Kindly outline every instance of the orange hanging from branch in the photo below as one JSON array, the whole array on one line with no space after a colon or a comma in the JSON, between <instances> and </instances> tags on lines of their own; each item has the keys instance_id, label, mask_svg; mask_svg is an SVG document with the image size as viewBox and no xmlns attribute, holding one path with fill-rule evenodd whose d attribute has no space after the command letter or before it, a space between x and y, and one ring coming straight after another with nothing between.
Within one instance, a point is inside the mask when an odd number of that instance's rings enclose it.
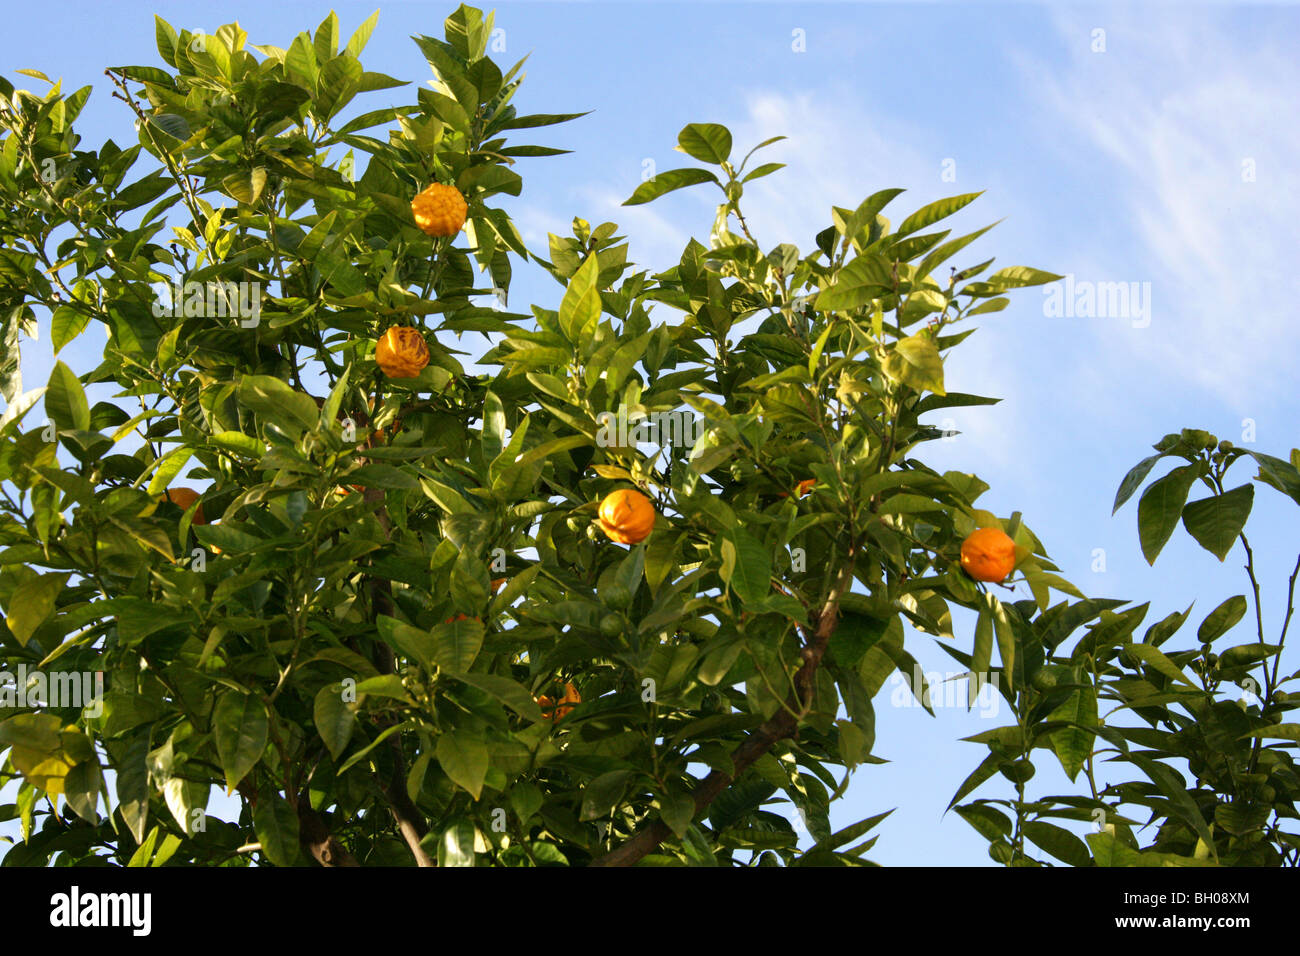
<instances>
[{"instance_id":1,"label":"orange hanging from branch","mask_svg":"<svg viewBox=\"0 0 1300 956\"><path fill-rule=\"evenodd\" d=\"M411 201L412 215L417 226L430 237L454 237L465 224L467 213L467 204L461 193L453 186L437 183L433 183Z\"/></svg>"},{"instance_id":2,"label":"orange hanging from branch","mask_svg":"<svg viewBox=\"0 0 1300 956\"><path fill-rule=\"evenodd\" d=\"M656 514L653 504L640 492L630 489L619 489L606 496L598 508L598 524L609 538L618 543L635 544L645 539L655 526Z\"/></svg>"},{"instance_id":3,"label":"orange hanging from branch","mask_svg":"<svg viewBox=\"0 0 1300 956\"><path fill-rule=\"evenodd\" d=\"M188 487L167 488L165 495L168 500L183 511L187 510L192 504L200 499L200 494ZM191 524L196 525L207 524L202 505L200 502L194 513Z\"/></svg>"},{"instance_id":4,"label":"orange hanging from branch","mask_svg":"<svg viewBox=\"0 0 1300 956\"><path fill-rule=\"evenodd\" d=\"M962 543L960 555L961 566L971 578L978 581L1000 583L1014 570L1016 559L1014 541L1000 529L987 527L975 530Z\"/></svg>"},{"instance_id":5,"label":"orange hanging from branch","mask_svg":"<svg viewBox=\"0 0 1300 956\"><path fill-rule=\"evenodd\" d=\"M574 684L566 681L564 695L557 701L546 695L538 697L537 701L541 708L543 717L550 719L554 722L563 718L581 703L581 698Z\"/></svg>"},{"instance_id":6,"label":"orange hanging from branch","mask_svg":"<svg viewBox=\"0 0 1300 956\"><path fill-rule=\"evenodd\" d=\"M386 375L393 378L414 378L429 363L429 350L423 334L418 329L408 326L393 326L388 329L378 341L375 352L376 362Z\"/></svg>"}]
</instances>

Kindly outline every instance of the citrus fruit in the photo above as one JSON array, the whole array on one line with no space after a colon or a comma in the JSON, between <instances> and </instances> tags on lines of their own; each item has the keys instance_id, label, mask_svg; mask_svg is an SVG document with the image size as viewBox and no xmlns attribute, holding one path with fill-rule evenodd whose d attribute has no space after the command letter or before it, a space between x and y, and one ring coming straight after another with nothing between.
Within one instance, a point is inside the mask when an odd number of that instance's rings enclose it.
<instances>
[{"instance_id":1,"label":"citrus fruit","mask_svg":"<svg viewBox=\"0 0 1300 956\"><path fill-rule=\"evenodd\" d=\"M628 606L631 600L631 593L627 587L616 582L605 586L601 590L600 595L607 606L616 610L623 610Z\"/></svg>"},{"instance_id":2,"label":"citrus fruit","mask_svg":"<svg viewBox=\"0 0 1300 956\"><path fill-rule=\"evenodd\" d=\"M599 628L603 636L610 638L615 638L622 634L623 630L623 620L621 615L616 613L611 612L603 617L599 623Z\"/></svg>"},{"instance_id":3,"label":"citrus fruit","mask_svg":"<svg viewBox=\"0 0 1300 956\"><path fill-rule=\"evenodd\" d=\"M1063 682L1068 682L1071 676L1069 668L1063 665L1053 664L1047 664L1035 672L1030 682L1034 689L1045 693L1054 689Z\"/></svg>"},{"instance_id":4,"label":"citrus fruit","mask_svg":"<svg viewBox=\"0 0 1300 956\"><path fill-rule=\"evenodd\" d=\"M797 496L801 498L807 495L816 483L816 479L809 478L799 482L795 488Z\"/></svg>"},{"instance_id":5,"label":"citrus fruit","mask_svg":"<svg viewBox=\"0 0 1300 956\"><path fill-rule=\"evenodd\" d=\"M456 235L464 225L467 213L467 204L461 193L453 186L437 183L433 183L411 201L412 214L417 226L428 235L435 237L448 237Z\"/></svg>"},{"instance_id":6,"label":"citrus fruit","mask_svg":"<svg viewBox=\"0 0 1300 956\"><path fill-rule=\"evenodd\" d=\"M541 708L543 716L554 721L560 720L573 710L575 706L581 702L581 698L574 684L566 681L564 695L557 701L546 695L538 697L537 701Z\"/></svg>"},{"instance_id":7,"label":"citrus fruit","mask_svg":"<svg viewBox=\"0 0 1300 956\"><path fill-rule=\"evenodd\" d=\"M640 492L630 489L619 489L606 496L599 505L598 520L601 529L612 540L619 543L634 544L644 540L650 533L655 523L656 513L653 504Z\"/></svg>"},{"instance_id":8,"label":"citrus fruit","mask_svg":"<svg viewBox=\"0 0 1300 956\"><path fill-rule=\"evenodd\" d=\"M1035 775L1035 766L1026 758L1021 758L1010 763L1000 766L1001 773L1009 780L1014 783L1021 784L1029 781Z\"/></svg>"},{"instance_id":9,"label":"citrus fruit","mask_svg":"<svg viewBox=\"0 0 1300 956\"><path fill-rule=\"evenodd\" d=\"M378 341L375 352L376 362L385 374L394 378L413 378L429 363L429 350L423 335L418 329L408 326L393 326L388 329Z\"/></svg>"},{"instance_id":10,"label":"citrus fruit","mask_svg":"<svg viewBox=\"0 0 1300 956\"><path fill-rule=\"evenodd\" d=\"M195 502L199 500L200 496L196 491L187 487L168 488L165 493L168 500L183 511L187 510ZM193 514L192 525L202 525L207 523L201 502Z\"/></svg>"},{"instance_id":11,"label":"citrus fruit","mask_svg":"<svg viewBox=\"0 0 1300 956\"><path fill-rule=\"evenodd\" d=\"M1016 562L1015 545L1012 539L999 528L979 528L970 534L961 545L960 558L961 566L972 579L979 581L997 583L1003 581L1013 570Z\"/></svg>"}]
</instances>

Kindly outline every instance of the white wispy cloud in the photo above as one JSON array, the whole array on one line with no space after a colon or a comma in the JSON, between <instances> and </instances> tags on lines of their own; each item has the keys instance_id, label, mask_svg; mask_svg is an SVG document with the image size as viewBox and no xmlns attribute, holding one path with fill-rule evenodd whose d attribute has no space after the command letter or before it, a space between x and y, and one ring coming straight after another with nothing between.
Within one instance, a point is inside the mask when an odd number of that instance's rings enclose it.
<instances>
[{"instance_id":1,"label":"white wispy cloud","mask_svg":"<svg viewBox=\"0 0 1300 956\"><path fill-rule=\"evenodd\" d=\"M1244 25L1240 13L1180 7L1178 19L1167 17L1164 9L1057 11L1054 22L1070 53L1064 62L1025 55L1021 61L1026 86L1064 129L1072 155L1062 161L1102 167L1121 212L1113 235L1135 237L1140 260L1133 261L1119 245L1106 257L1104 236L1080 237L1106 279L1151 278L1157 296L1151 329L1125 337L1125 346L1155 374L1196 385L1220 400L1245 409L1268 401L1294 374L1294 303L1300 291L1300 271L1295 269L1295 223L1300 214L1300 191L1295 187L1296 156L1300 154L1300 113L1293 93L1300 87L1300 63L1274 39ZM1096 26L1106 30L1107 52L1092 53L1088 39ZM1255 182L1243 179L1243 165L1254 162Z\"/></svg>"}]
</instances>

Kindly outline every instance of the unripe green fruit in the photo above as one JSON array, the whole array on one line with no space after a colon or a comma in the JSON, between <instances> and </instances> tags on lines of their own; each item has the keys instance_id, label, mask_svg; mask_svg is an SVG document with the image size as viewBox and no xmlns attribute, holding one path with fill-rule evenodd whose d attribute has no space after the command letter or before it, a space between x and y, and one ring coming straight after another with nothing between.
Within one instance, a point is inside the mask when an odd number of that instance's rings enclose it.
<instances>
[{"instance_id":1,"label":"unripe green fruit","mask_svg":"<svg viewBox=\"0 0 1300 956\"><path fill-rule=\"evenodd\" d=\"M631 593L627 587L619 583L614 583L602 589L600 595L607 606L616 610L623 610L628 606L631 600Z\"/></svg>"},{"instance_id":2,"label":"unripe green fruit","mask_svg":"<svg viewBox=\"0 0 1300 956\"><path fill-rule=\"evenodd\" d=\"M1032 779L1035 773L1034 765L1026 758L1022 758L1001 767L1000 771L1006 778L1014 783L1024 783Z\"/></svg>"},{"instance_id":3,"label":"unripe green fruit","mask_svg":"<svg viewBox=\"0 0 1300 956\"><path fill-rule=\"evenodd\" d=\"M1218 451L1222 453L1229 451L1233 448L1233 444L1226 439L1219 442L1218 447Z\"/></svg>"},{"instance_id":4,"label":"unripe green fruit","mask_svg":"<svg viewBox=\"0 0 1300 956\"><path fill-rule=\"evenodd\" d=\"M613 638L617 637L623 633L624 628L622 615L615 613L611 613L604 616L600 621L599 628L603 636L609 638Z\"/></svg>"},{"instance_id":5,"label":"unripe green fruit","mask_svg":"<svg viewBox=\"0 0 1300 956\"><path fill-rule=\"evenodd\" d=\"M1030 681L1033 688L1044 693L1053 690L1063 681L1069 678L1069 669L1063 665L1055 664L1046 664L1035 673Z\"/></svg>"},{"instance_id":6,"label":"unripe green fruit","mask_svg":"<svg viewBox=\"0 0 1300 956\"><path fill-rule=\"evenodd\" d=\"M989 848L989 854L992 859L1000 864L1006 865L1010 862L1013 856L1013 849L1007 841L1000 840L991 844Z\"/></svg>"}]
</instances>

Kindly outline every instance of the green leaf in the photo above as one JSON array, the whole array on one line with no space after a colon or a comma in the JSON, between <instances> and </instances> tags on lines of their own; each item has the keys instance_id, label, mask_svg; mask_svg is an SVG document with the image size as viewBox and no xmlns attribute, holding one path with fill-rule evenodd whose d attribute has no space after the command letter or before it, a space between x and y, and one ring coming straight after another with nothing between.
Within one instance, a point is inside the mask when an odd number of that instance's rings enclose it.
<instances>
[{"instance_id":1,"label":"green leaf","mask_svg":"<svg viewBox=\"0 0 1300 956\"><path fill-rule=\"evenodd\" d=\"M1191 612L1192 604L1183 612L1173 612L1165 618L1150 627L1143 637L1143 642L1157 647L1174 634L1186 621Z\"/></svg>"},{"instance_id":2,"label":"green leaf","mask_svg":"<svg viewBox=\"0 0 1300 956\"><path fill-rule=\"evenodd\" d=\"M356 721L355 713L347 705L343 698L342 685L332 684L321 688L315 696L313 711L314 722L319 734L336 762L345 749L352 735Z\"/></svg>"},{"instance_id":3,"label":"green leaf","mask_svg":"<svg viewBox=\"0 0 1300 956\"><path fill-rule=\"evenodd\" d=\"M951 215L979 197L983 193L978 192L945 198L926 205L907 217L899 226L895 235L901 238L928 226Z\"/></svg>"},{"instance_id":4,"label":"green leaf","mask_svg":"<svg viewBox=\"0 0 1300 956\"><path fill-rule=\"evenodd\" d=\"M990 592L985 593L992 608L995 631L1004 680L1010 689L1013 683L1016 652L1015 633L1008 615L1008 609ZM1013 609L1011 613L1018 613Z\"/></svg>"},{"instance_id":5,"label":"green leaf","mask_svg":"<svg viewBox=\"0 0 1300 956\"><path fill-rule=\"evenodd\" d=\"M1029 821L1024 824L1024 833L1034 844L1055 858L1071 866L1078 867L1089 867L1092 863L1091 855L1085 843L1073 833L1061 827L1042 821Z\"/></svg>"},{"instance_id":6,"label":"green leaf","mask_svg":"<svg viewBox=\"0 0 1300 956\"><path fill-rule=\"evenodd\" d=\"M274 376L262 375L243 375L238 390L238 400L264 419L282 427L286 431L297 435L316 426L319 420L319 410L314 400L307 395L296 391L286 382Z\"/></svg>"},{"instance_id":7,"label":"green leaf","mask_svg":"<svg viewBox=\"0 0 1300 956\"><path fill-rule=\"evenodd\" d=\"M468 792L477 801L480 797L489 766L489 752L482 740L464 731L457 731L442 734L437 738L436 757L443 770L453 782Z\"/></svg>"},{"instance_id":8,"label":"green leaf","mask_svg":"<svg viewBox=\"0 0 1300 956\"><path fill-rule=\"evenodd\" d=\"M823 312L836 311L848 312L859 308L891 292L895 283L891 264L880 255L870 253L859 256L839 271L833 284L818 295L815 304L816 309Z\"/></svg>"},{"instance_id":9,"label":"green leaf","mask_svg":"<svg viewBox=\"0 0 1300 956\"><path fill-rule=\"evenodd\" d=\"M1193 538L1222 562L1239 536L1249 516L1253 503L1254 485L1246 484L1226 492L1187 504L1182 513L1183 524Z\"/></svg>"},{"instance_id":10,"label":"green leaf","mask_svg":"<svg viewBox=\"0 0 1300 956\"><path fill-rule=\"evenodd\" d=\"M220 761L226 776L227 789L232 791L257 764L266 745L268 734L268 719L266 710L261 700L252 695L232 691L224 694L219 698L213 717L213 732Z\"/></svg>"},{"instance_id":11,"label":"green leaf","mask_svg":"<svg viewBox=\"0 0 1300 956\"><path fill-rule=\"evenodd\" d=\"M377 23L379 13L377 9L359 26L350 39L346 47L346 52L352 56L359 57L366 45Z\"/></svg>"},{"instance_id":12,"label":"green leaf","mask_svg":"<svg viewBox=\"0 0 1300 956\"><path fill-rule=\"evenodd\" d=\"M683 128L678 137L678 148L694 158L706 163L720 164L729 158L732 147L732 135L725 126L711 123L692 123Z\"/></svg>"},{"instance_id":13,"label":"green leaf","mask_svg":"<svg viewBox=\"0 0 1300 956\"><path fill-rule=\"evenodd\" d=\"M1187 495L1199 472L1198 465L1190 464L1175 469L1148 487L1139 501L1138 514L1139 535L1143 553L1148 563L1153 565L1158 555L1171 536L1182 512Z\"/></svg>"},{"instance_id":14,"label":"green leaf","mask_svg":"<svg viewBox=\"0 0 1300 956\"><path fill-rule=\"evenodd\" d=\"M1157 462L1164 456L1160 454L1155 454L1144 459L1136 465L1126 474L1117 491L1112 511L1113 515L1130 498Z\"/></svg>"},{"instance_id":15,"label":"green leaf","mask_svg":"<svg viewBox=\"0 0 1300 956\"><path fill-rule=\"evenodd\" d=\"M1256 728L1242 735L1243 738L1252 737L1289 740L1291 741L1300 742L1300 724L1278 724L1272 726Z\"/></svg>"},{"instance_id":16,"label":"green leaf","mask_svg":"<svg viewBox=\"0 0 1300 956\"><path fill-rule=\"evenodd\" d=\"M1160 673L1172 679L1197 689L1195 683L1186 676L1180 668L1161 651L1157 648L1148 644L1131 644L1126 646L1126 650L1131 654Z\"/></svg>"},{"instance_id":17,"label":"green leaf","mask_svg":"<svg viewBox=\"0 0 1300 956\"><path fill-rule=\"evenodd\" d=\"M273 790L264 788L260 791L252 813L255 832L264 854L270 862L277 866L289 867L295 865L299 852L299 818L286 799Z\"/></svg>"},{"instance_id":18,"label":"green leaf","mask_svg":"<svg viewBox=\"0 0 1300 956\"><path fill-rule=\"evenodd\" d=\"M455 673L454 677L468 685L486 693L500 701L522 717L534 723L540 722L544 719L539 706L536 701L521 684L511 679L497 675L474 673Z\"/></svg>"},{"instance_id":19,"label":"green leaf","mask_svg":"<svg viewBox=\"0 0 1300 956\"><path fill-rule=\"evenodd\" d=\"M468 672L482 646L484 635L484 626L481 621L471 618L451 620L437 626L431 632L432 662L459 675Z\"/></svg>"},{"instance_id":20,"label":"green leaf","mask_svg":"<svg viewBox=\"0 0 1300 956\"><path fill-rule=\"evenodd\" d=\"M993 637L993 615L990 607L986 604L980 607L976 624L975 635L970 668L980 683L987 679L992 657ZM972 682L971 689L972 696L976 691L976 684Z\"/></svg>"},{"instance_id":21,"label":"green leaf","mask_svg":"<svg viewBox=\"0 0 1300 956\"><path fill-rule=\"evenodd\" d=\"M181 446L163 456L152 476L147 489L147 493L152 496L161 495L169 486L195 452L192 448Z\"/></svg>"},{"instance_id":22,"label":"green leaf","mask_svg":"<svg viewBox=\"0 0 1300 956\"><path fill-rule=\"evenodd\" d=\"M313 46L319 62L324 63L334 57L338 53L339 35L339 26L336 14L332 10L327 17L320 23L314 35Z\"/></svg>"},{"instance_id":23,"label":"green leaf","mask_svg":"<svg viewBox=\"0 0 1300 956\"><path fill-rule=\"evenodd\" d=\"M193 835L193 810L205 808L211 788L208 783L189 780L179 776L172 776L165 783L163 789L164 800L173 817L183 831L188 835Z\"/></svg>"},{"instance_id":24,"label":"green leaf","mask_svg":"<svg viewBox=\"0 0 1300 956\"><path fill-rule=\"evenodd\" d=\"M695 806L694 801L690 794L680 791L676 791L660 797L660 815L665 824L670 828L678 839L682 839L685 835L695 814Z\"/></svg>"},{"instance_id":25,"label":"green leaf","mask_svg":"<svg viewBox=\"0 0 1300 956\"><path fill-rule=\"evenodd\" d=\"M90 410L82 384L76 374L59 360L52 370L44 400L46 412L60 429L72 429L86 431L90 429Z\"/></svg>"},{"instance_id":26,"label":"green leaf","mask_svg":"<svg viewBox=\"0 0 1300 956\"><path fill-rule=\"evenodd\" d=\"M510 798L512 806L521 823L526 823L541 807L544 801L544 797L540 788L534 784L527 781L522 781L511 787Z\"/></svg>"},{"instance_id":27,"label":"green leaf","mask_svg":"<svg viewBox=\"0 0 1300 956\"><path fill-rule=\"evenodd\" d=\"M465 820L459 820L451 824L443 831L438 847L438 867L471 867L475 865L475 829L472 823Z\"/></svg>"},{"instance_id":28,"label":"green leaf","mask_svg":"<svg viewBox=\"0 0 1300 956\"><path fill-rule=\"evenodd\" d=\"M431 665L433 658L433 638L431 634L420 628L404 623L390 616L381 614L376 617L376 627L382 639L401 654L427 667Z\"/></svg>"},{"instance_id":29,"label":"green leaf","mask_svg":"<svg viewBox=\"0 0 1300 956\"><path fill-rule=\"evenodd\" d=\"M766 176L783 168L788 164L772 162L760 165L743 177L740 181L743 183Z\"/></svg>"},{"instance_id":30,"label":"green leaf","mask_svg":"<svg viewBox=\"0 0 1300 956\"><path fill-rule=\"evenodd\" d=\"M361 466L346 474L343 479L348 483L393 490L415 490L420 488L418 478L394 466L381 463L372 462Z\"/></svg>"},{"instance_id":31,"label":"green leaf","mask_svg":"<svg viewBox=\"0 0 1300 956\"><path fill-rule=\"evenodd\" d=\"M342 402L348 390L351 366L346 366L321 408L319 420L320 427L327 430L333 428L337 421Z\"/></svg>"},{"instance_id":32,"label":"green leaf","mask_svg":"<svg viewBox=\"0 0 1300 956\"><path fill-rule=\"evenodd\" d=\"M1025 266L1013 266L1001 270L987 279L987 284L1000 290L1038 285L1044 284L1061 280L1063 276Z\"/></svg>"},{"instance_id":33,"label":"green leaf","mask_svg":"<svg viewBox=\"0 0 1300 956\"><path fill-rule=\"evenodd\" d=\"M608 816L622 799L624 791L631 774L630 770L616 770L599 775L583 788L583 797L580 816L580 820L585 821L600 819Z\"/></svg>"},{"instance_id":34,"label":"green leaf","mask_svg":"<svg viewBox=\"0 0 1300 956\"><path fill-rule=\"evenodd\" d=\"M569 342L579 344L589 338L598 324L602 309L600 294L597 283L599 272L598 256L590 254L571 279L561 302L559 313L560 326Z\"/></svg>"},{"instance_id":35,"label":"green leaf","mask_svg":"<svg viewBox=\"0 0 1300 956\"><path fill-rule=\"evenodd\" d=\"M722 539L723 562L721 575L740 600L747 603L763 601L771 592L771 561L767 548L741 527L729 530Z\"/></svg>"},{"instance_id":36,"label":"green leaf","mask_svg":"<svg viewBox=\"0 0 1300 956\"><path fill-rule=\"evenodd\" d=\"M1209 644L1225 633L1238 623L1247 611L1247 599L1241 595L1236 595L1224 601L1207 616L1198 629L1198 638L1202 643Z\"/></svg>"},{"instance_id":37,"label":"green leaf","mask_svg":"<svg viewBox=\"0 0 1300 956\"><path fill-rule=\"evenodd\" d=\"M73 766L64 779L64 794L68 804L81 819L91 824L99 823L97 813L99 793L104 784L101 769L97 760L92 758Z\"/></svg>"},{"instance_id":38,"label":"green leaf","mask_svg":"<svg viewBox=\"0 0 1300 956\"><path fill-rule=\"evenodd\" d=\"M211 436L209 440L211 444L226 451L241 455L256 460L261 458L265 453L265 446L256 438L241 432L233 431L222 431Z\"/></svg>"},{"instance_id":39,"label":"green leaf","mask_svg":"<svg viewBox=\"0 0 1300 956\"><path fill-rule=\"evenodd\" d=\"M6 604L7 617L5 622L21 646L26 646L32 635L52 614L57 599L69 578L69 573L40 575L25 580L14 589Z\"/></svg>"},{"instance_id":40,"label":"green leaf","mask_svg":"<svg viewBox=\"0 0 1300 956\"><path fill-rule=\"evenodd\" d=\"M127 747L121 758L114 761L116 776L116 790L120 812L137 844L143 843L149 808L150 789L148 777L147 755L149 750L149 740L147 734L135 738Z\"/></svg>"},{"instance_id":41,"label":"green leaf","mask_svg":"<svg viewBox=\"0 0 1300 956\"><path fill-rule=\"evenodd\" d=\"M175 53L178 37L175 29L163 19L155 15L155 36L157 49L162 59L170 66L176 67ZM139 837L136 842L140 842Z\"/></svg>"},{"instance_id":42,"label":"green leaf","mask_svg":"<svg viewBox=\"0 0 1300 956\"><path fill-rule=\"evenodd\" d=\"M919 391L928 390L940 395L945 394L943 363L936 342L927 334L917 334L899 340L885 358L882 369L892 379Z\"/></svg>"},{"instance_id":43,"label":"green leaf","mask_svg":"<svg viewBox=\"0 0 1300 956\"><path fill-rule=\"evenodd\" d=\"M1099 720L1095 687L1090 684L1075 690L1046 717L1047 721L1066 721L1077 726L1066 726L1052 732L1050 738L1051 745L1067 777L1073 782L1091 754L1095 739L1095 732L1091 729Z\"/></svg>"},{"instance_id":44,"label":"green leaf","mask_svg":"<svg viewBox=\"0 0 1300 956\"><path fill-rule=\"evenodd\" d=\"M681 188L707 182L720 183L714 174L706 170L695 168L682 168L662 172L638 186L630 198L622 204L626 206L643 204L651 201L667 193Z\"/></svg>"},{"instance_id":45,"label":"green leaf","mask_svg":"<svg viewBox=\"0 0 1300 956\"><path fill-rule=\"evenodd\" d=\"M55 310L51 322L51 341L54 352L60 351L63 346L77 337L86 327L89 322L90 317L87 312L69 305L63 305Z\"/></svg>"}]
</instances>

